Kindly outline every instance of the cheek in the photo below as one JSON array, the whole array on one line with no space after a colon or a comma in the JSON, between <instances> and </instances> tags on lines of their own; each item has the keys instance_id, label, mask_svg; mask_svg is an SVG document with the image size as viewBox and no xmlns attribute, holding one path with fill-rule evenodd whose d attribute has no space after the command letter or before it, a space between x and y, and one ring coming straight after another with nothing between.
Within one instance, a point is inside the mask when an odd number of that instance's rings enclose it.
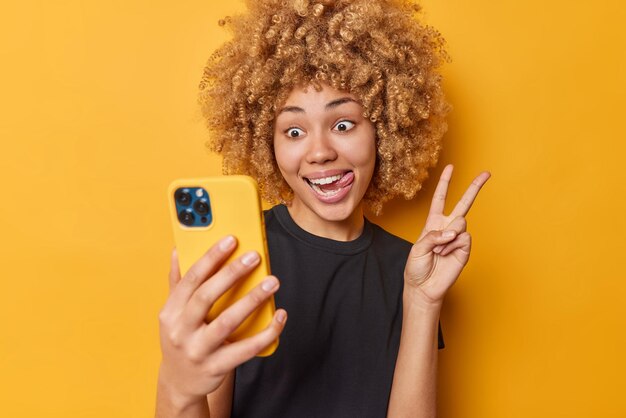
<instances>
[{"instance_id":1,"label":"cheek","mask_svg":"<svg viewBox=\"0 0 626 418\"><path fill-rule=\"evenodd\" d=\"M280 170L284 177L288 176L294 172L297 173L299 165L298 162L298 157L294 151L293 147L289 147L284 145L279 142L275 141L274 144L274 155L278 166Z\"/></svg>"},{"instance_id":2,"label":"cheek","mask_svg":"<svg viewBox=\"0 0 626 418\"><path fill-rule=\"evenodd\" d=\"M376 150L375 146L372 145L367 154L364 161L364 170L369 178L368 184L369 183L370 183L373 176L376 164Z\"/></svg>"},{"instance_id":3,"label":"cheek","mask_svg":"<svg viewBox=\"0 0 626 418\"><path fill-rule=\"evenodd\" d=\"M375 140L372 138L364 138L358 145L351 150L353 164L367 170L373 171L375 165L377 152L376 147Z\"/></svg>"},{"instance_id":4,"label":"cheek","mask_svg":"<svg viewBox=\"0 0 626 418\"><path fill-rule=\"evenodd\" d=\"M360 149L358 154L355 154L353 161L354 165L362 168L363 169L368 169L374 166L375 158L375 153L368 149Z\"/></svg>"}]
</instances>

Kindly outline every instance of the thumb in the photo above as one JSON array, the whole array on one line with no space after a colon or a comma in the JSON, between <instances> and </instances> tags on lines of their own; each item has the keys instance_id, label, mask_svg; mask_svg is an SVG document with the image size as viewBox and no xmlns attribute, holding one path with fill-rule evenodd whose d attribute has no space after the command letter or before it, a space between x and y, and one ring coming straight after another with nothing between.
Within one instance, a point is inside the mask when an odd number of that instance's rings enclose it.
<instances>
[{"instance_id":1,"label":"thumb","mask_svg":"<svg viewBox=\"0 0 626 418\"><path fill-rule=\"evenodd\" d=\"M442 231L434 230L429 232L414 244L410 253L410 257L415 258L421 257L431 252L436 246L446 244L454 240L457 236L457 232L453 230L444 230Z\"/></svg>"},{"instance_id":2,"label":"thumb","mask_svg":"<svg viewBox=\"0 0 626 418\"><path fill-rule=\"evenodd\" d=\"M170 263L169 282L169 288L170 294L173 292L177 285L180 280L180 272L178 256L177 250L175 247L172 252Z\"/></svg>"}]
</instances>

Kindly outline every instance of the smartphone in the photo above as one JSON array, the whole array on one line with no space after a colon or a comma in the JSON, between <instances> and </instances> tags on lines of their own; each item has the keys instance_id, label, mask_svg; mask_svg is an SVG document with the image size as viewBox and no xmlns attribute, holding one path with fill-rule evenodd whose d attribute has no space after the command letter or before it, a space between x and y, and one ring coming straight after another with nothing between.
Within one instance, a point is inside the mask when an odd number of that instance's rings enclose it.
<instances>
[{"instance_id":1,"label":"smartphone","mask_svg":"<svg viewBox=\"0 0 626 418\"><path fill-rule=\"evenodd\" d=\"M219 314L262 282L266 276L270 274L269 260L265 236L264 219L256 181L249 176L234 175L225 176L174 180L168 188L168 196L171 219L182 277L195 262L216 242L227 235L233 235L238 239L238 245L235 251L226 262L226 264L250 250L257 250L262 260L249 276L240 280L228 291L217 300L208 313L207 322L215 319ZM272 320L275 310L273 295L245 320L226 341L233 342L252 336L267 327ZM277 349L278 339L257 355L268 356Z\"/></svg>"}]
</instances>

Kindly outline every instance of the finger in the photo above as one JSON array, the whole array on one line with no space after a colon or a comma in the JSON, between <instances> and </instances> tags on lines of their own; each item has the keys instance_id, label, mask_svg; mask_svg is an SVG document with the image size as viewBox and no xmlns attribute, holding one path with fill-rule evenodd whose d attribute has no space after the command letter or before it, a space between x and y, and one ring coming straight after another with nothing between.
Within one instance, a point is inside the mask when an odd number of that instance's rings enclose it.
<instances>
[{"instance_id":1,"label":"finger","mask_svg":"<svg viewBox=\"0 0 626 418\"><path fill-rule=\"evenodd\" d=\"M192 296L186 306L182 321L186 325L190 326L195 329L204 322L208 313L215 301L233 286L237 281L246 276L259 264L260 260L258 253L254 251L250 251L223 267L208 280L203 283Z\"/></svg>"},{"instance_id":2,"label":"finger","mask_svg":"<svg viewBox=\"0 0 626 418\"><path fill-rule=\"evenodd\" d=\"M169 294L171 294L180 280L180 271L179 267L178 256L176 248L174 248L171 255L171 259L169 275Z\"/></svg>"},{"instance_id":3,"label":"finger","mask_svg":"<svg viewBox=\"0 0 626 418\"><path fill-rule=\"evenodd\" d=\"M443 214L448 187L452 174L453 168L453 164L448 164L444 169L441 175L432 199L431 206L428 214Z\"/></svg>"},{"instance_id":4,"label":"finger","mask_svg":"<svg viewBox=\"0 0 626 418\"><path fill-rule=\"evenodd\" d=\"M457 236L461 234L467 230L467 223L465 217L460 216L453 219L445 228L445 230L450 230L455 231ZM441 244L434 247L432 251L435 253L440 253L443 248L450 244Z\"/></svg>"},{"instance_id":5,"label":"finger","mask_svg":"<svg viewBox=\"0 0 626 418\"><path fill-rule=\"evenodd\" d=\"M492 175L486 171L479 174L472 182L466 191L461 199L457 204L452 212L450 216L453 217L462 216L466 216L470 209L481 188L490 177Z\"/></svg>"},{"instance_id":6,"label":"finger","mask_svg":"<svg viewBox=\"0 0 626 418\"><path fill-rule=\"evenodd\" d=\"M414 244L410 252L409 258L419 258L431 252L438 245L446 244L454 239L457 235L454 230L438 231L434 230L429 232Z\"/></svg>"},{"instance_id":7,"label":"finger","mask_svg":"<svg viewBox=\"0 0 626 418\"><path fill-rule=\"evenodd\" d=\"M171 307L182 310L198 287L202 285L207 278L215 273L233 251L236 246L236 239L232 236L227 236L213 245L203 256L194 263L184 275L175 288L168 302Z\"/></svg>"},{"instance_id":8,"label":"finger","mask_svg":"<svg viewBox=\"0 0 626 418\"><path fill-rule=\"evenodd\" d=\"M455 231L457 235L459 235L467 230L467 222L465 217L463 216L457 216L446 226L444 230L451 230Z\"/></svg>"},{"instance_id":9,"label":"finger","mask_svg":"<svg viewBox=\"0 0 626 418\"><path fill-rule=\"evenodd\" d=\"M221 313L216 319L212 321L206 326L205 331L207 352L211 352L218 348L247 318L273 294L279 289L279 282L277 278L273 276L268 276L265 280L246 295Z\"/></svg>"},{"instance_id":10,"label":"finger","mask_svg":"<svg viewBox=\"0 0 626 418\"><path fill-rule=\"evenodd\" d=\"M463 258L463 262L467 262L471 248L471 237L469 233L465 232L460 234L456 239L445 246L440 253L441 256L445 256L457 250L457 249L461 249L461 255Z\"/></svg>"},{"instance_id":11,"label":"finger","mask_svg":"<svg viewBox=\"0 0 626 418\"><path fill-rule=\"evenodd\" d=\"M279 308L276 312L272 321L268 327L254 336L223 346L214 352L211 361L211 374L219 375L227 373L246 361L251 359L275 341L283 330L285 326L287 318L287 312Z\"/></svg>"}]
</instances>

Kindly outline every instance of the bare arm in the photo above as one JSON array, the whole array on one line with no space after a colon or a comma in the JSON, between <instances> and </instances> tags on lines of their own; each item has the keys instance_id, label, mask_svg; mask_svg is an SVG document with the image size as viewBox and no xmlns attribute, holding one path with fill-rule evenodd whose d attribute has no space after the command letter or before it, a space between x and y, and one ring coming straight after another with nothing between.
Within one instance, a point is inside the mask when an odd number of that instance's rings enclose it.
<instances>
[{"instance_id":1,"label":"bare arm","mask_svg":"<svg viewBox=\"0 0 626 418\"><path fill-rule=\"evenodd\" d=\"M409 296L404 298L403 323L399 351L396 363L388 411L388 417L425 417L436 417L436 388L438 349L438 341L437 336L440 305L427 306L419 303L414 303L414 299Z\"/></svg>"},{"instance_id":2,"label":"bare arm","mask_svg":"<svg viewBox=\"0 0 626 418\"><path fill-rule=\"evenodd\" d=\"M208 395L207 398L211 413L211 418L229 418L231 414L233 396L235 372L233 371L227 375L224 381L216 391Z\"/></svg>"},{"instance_id":3,"label":"bare arm","mask_svg":"<svg viewBox=\"0 0 626 418\"><path fill-rule=\"evenodd\" d=\"M401 339L391 392L388 413L389 417L433 418L437 416L436 401L436 385L438 352L437 337L439 316L445 294L456 281L469 259L471 247L471 237L467 230L466 216L480 189L489 178L491 173L484 172L477 176L449 215L443 214L448 187L453 168L451 164L444 169L432 200L430 211L420 238L412 247L405 267L404 278L405 283L403 295L403 320Z\"/></svg>"},{"instance_id":4,"label":"bare arm","mask_svg":"<svg viewBox=\"0 0 626 418\"><path fill-rule=\"evenodd\" d=\"M170 387L160 376L157 388L156 412L155 418L209 418L212 416L209 411L209 408L206 397L198 398L195 402L178 396L174 388Z\"/></svg>"},{"instance_id":5,"label":"bare arm","mask_svg":"<svg viewBox=\"0 0 626 418\"><path fill-rule=\"evenodd\" d=\"M159 380L157 391L157 396L156 417L205 418L230 418L231 412L234 384L234 371L228 374L218 389L204 397L198 398L196 402L190 403L184 399L177 399L175 392L169 389L167 383Z\"/></svg>"}]
</instances>

